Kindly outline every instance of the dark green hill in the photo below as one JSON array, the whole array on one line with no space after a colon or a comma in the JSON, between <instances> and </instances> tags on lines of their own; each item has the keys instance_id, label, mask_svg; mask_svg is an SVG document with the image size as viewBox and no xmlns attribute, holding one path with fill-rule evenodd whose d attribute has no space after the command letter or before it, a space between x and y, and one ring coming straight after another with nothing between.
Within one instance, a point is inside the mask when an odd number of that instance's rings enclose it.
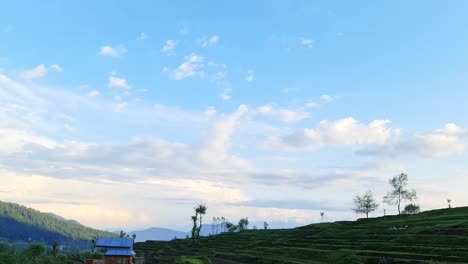
<instances>
[{"instance_id":1,"label":"dark green hill","mask_svg":"<svg viewBox=\"0 0 468 264\"><path fill-rule=\"evenodd\" d=\"M342 222L315 224L294 229L282 230L249 230L238 233L227 233L200 239L200 245L194 249L189 239L162 242L150 241L135 244L137 254L144 255L148 263L173 263L177 257L186 256L186 260L192 258L199 258L199 263L208 263L207 259L211 259L215 263L235 263L230 261L249 264L258 263L266 264L279 263L325 263L332 264L373 263L377 264L400 263L452 263L468 263L468 207L429 211L414 215L389 216L371 219L363 219L352 222Z\"/></svg>"},{"instance_id":2,"label":"dark green hill","mask_svg":"<svg viewBox=\"0 0 468 264\"><path fill-rule=\"evenodd\" d=\"M33 242L40 242L50 246L54 240L70 249L90 249L90 240L95 236L118 236L114 233L106 232L90 228L73 221L67 220L48 213L42 213L36 210L12 203L8 203L0 201L0 241L16 244L21 244Z\"/></svg>"}]
</instances>

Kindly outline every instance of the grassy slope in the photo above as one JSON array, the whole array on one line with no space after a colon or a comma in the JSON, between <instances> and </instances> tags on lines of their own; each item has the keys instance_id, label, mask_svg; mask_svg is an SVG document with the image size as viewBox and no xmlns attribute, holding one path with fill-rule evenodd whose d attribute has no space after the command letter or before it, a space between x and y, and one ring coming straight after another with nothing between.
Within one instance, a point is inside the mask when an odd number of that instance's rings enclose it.
<instances>
[{"instance_id":1,"label":"grassy slope","mask_svg":"<svg viewBox=\"0 0 468 264\"><path fill-rule=\"evenodd\" d=\"M165 242L150 241L136 244L137 254L145 255L146 263L173 263L176 256L221 258L246 263L327 263L331 264L378 263L468 263L468 207L429 211L416 215L390 216L352 222L342 222L315 224L288 230L251 230L202 238L197 248L192 247L190 240L180 240ZM378 262L383 258L390 258L393 262ZM406 226L409 228L399 229Z\"/></svg>"}]
</instances>

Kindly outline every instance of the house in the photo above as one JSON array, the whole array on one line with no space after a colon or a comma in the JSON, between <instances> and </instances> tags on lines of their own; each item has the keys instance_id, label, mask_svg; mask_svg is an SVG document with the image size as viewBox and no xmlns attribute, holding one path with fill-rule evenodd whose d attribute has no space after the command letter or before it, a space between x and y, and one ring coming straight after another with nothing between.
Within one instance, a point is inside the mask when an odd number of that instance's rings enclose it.
<instances>
[{"instance_id":1,"label":"house","mask_svg":"<svg viewBox=\"0 0 468 264\"><path fill-rule=\"evenodd\" d=\"M135 253L133 250L134 242L134 238L107 238L101 237L96 240L94 251L97 252L102 252L105 256L103 264L134 264L134 257Z\"/></svg>"}]
</instances>

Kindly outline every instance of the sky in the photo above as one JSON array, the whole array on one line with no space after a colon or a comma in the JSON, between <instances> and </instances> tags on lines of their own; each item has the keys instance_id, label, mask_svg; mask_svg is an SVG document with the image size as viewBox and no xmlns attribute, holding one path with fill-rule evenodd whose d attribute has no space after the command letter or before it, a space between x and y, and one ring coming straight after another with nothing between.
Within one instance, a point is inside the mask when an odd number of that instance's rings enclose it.
<instances>
[{"instance_id":1,"label":"sky","mask_svg":"<svg viewBox=\"0 0 468 264\"><path fill-rule=\"evenodd\" d=\"M372 190L380 206L371 216L397 212L394 206L382 204L382 198L390 189L388 179L402 172L409 175L409 187L418 190L418 203L423 210L446 207L448 197L454 206L468 205L468 154L468 54L467 1L195 1L20 1L2 2L0 13L0 200L18 203L46 212L52 212L96 228L136 230L154 226L181 229L189 225L194 206L202 201L208 208L206 219L221 215L234 222L246 216L252 222L271 222L276 227L300 226L320 221L320 212L325 212L325 221L352 220L361 217L352 212L353 196Z\"/></svg>"}]
</instances>

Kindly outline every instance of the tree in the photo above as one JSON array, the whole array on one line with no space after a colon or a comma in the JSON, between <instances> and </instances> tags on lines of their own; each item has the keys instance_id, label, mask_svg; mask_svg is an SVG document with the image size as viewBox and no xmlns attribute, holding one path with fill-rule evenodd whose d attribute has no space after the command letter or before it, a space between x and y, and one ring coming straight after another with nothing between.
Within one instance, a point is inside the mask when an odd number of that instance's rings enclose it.
<instances>
[{"instance_id":1,"label":"tree","mask_svg":"<svg viewBox=\"0 0 468 264\"><path fill-rule=\"evenodd\" d=\"M229 222L226 222L225 225L229 232L235 232L238 228L238 226L233 224Z\"/></svg>"},{"instance_id":2,"label":"tree","mask_svg":"<svg viewBox=\"0 0 468 264\"><path fill-rule=\"evenodd\" d=\"M121 229L119 236L121 238L127 237L129 236L125 233L127 232L125 232L122 230Z\"/></svg>"},{"instance_id":3,"label":"tree","mask_svg":"<svg viewBox=\"0 0 468 264\"><path fill-rule=\"evenodd\" d=\"M420 206L415 204L410 204L406 205L402 213L405 214L418 214L420 211Z\"/></svg>"},{"instance_id":4,"label":"tree","mask_svg":"<svg viewBox=\"0 0 468 264\"><path fill-rule=\"evenodd\" d=\"M267 224L269 223L265 222L263 223L264 229L265 230L267 230L269 225Z\"/></svg>"},{"instance_id":5,"label":"tree","mask_svg":"<svg viewBox=\"0 0 468 264\"><path fill-rule=\"evenodd\" d=\"M133 240L137 239L136 238L136 234L134 232L132 235Z\"/></svg>"},{"instance_id":6,"label":"tree","mask_svg":"<svg viewBox=\"0 0 468 264\"><path fill-rule=\"evenodd\" d=\"M448 204L448 208L451 209L451 204L452 200L450 198L448 199L447 200Z\"/></svg>"},{"instance_id":7,"label":"tree","mask_svg":"<svg viewBox=\"0 0 468 264\"><path fill-rule=\"evenodd\" d=\"M206 214L207 208L205 204L201 203L200 204L199 203L195 209L196 215L197 216L199 216L199 225L197 231L197 239L198 237L199 239L202 226L202 216Z\"/></svg>"},{"instance_id":8,"label":"tree","mask_svg":"<svg viewBox=\"0 0 468 264\"><path fill-rule=\"evenodd\" d=\"M324 212L320 212L320 218L321 216L320 222L323 222L324 214Z\"/></svg>"},{"instance_id":9,"label":"tree","mask_svg":"<svg viewBox=\"0 0 468 264\"><path fill-rule=\"evenodd\" d=\"M369 190L362 196L356 195L354 199L355 208L353 208L353 211L358 214L366 214L366 218L368 218L369 213L375 211L378 207L379 206L376 202L371 191Z\"/></svg>"},{"instance_id":10,"label":"tree","mask_svg":"<svg viewBox=\"0 0 468 264\"><path fill-rule=\"evenodd\" d=\"M30 256L30 257L33 262L34 263L38 263L38 258L44 254L46 250L45 249L44 245L40 244L30 244L27 250L27 255Z\"/></svg>"},{"instance_id":11,"label":"tree","mask_svg":"<svg viewBox=\"0 0 468 264\"><path fill-rule=\"evenodd\" d=\"M192 237L192 243L195 244L195 240L197 237L197 219L198 219L197 215L195 215L191 217L192 221L193 221L192 234L191 239Z\"/></svg>"},{"instance_id":12,"label":"tree","mask_svg":"<svg viewBox=\"0 0 468 264\"><path fill-rule=\"evenodd\" d=\"M384 202L390 205L397 205L398 209L398 213L401 214L401 203L406 200L411 201L417 199L416 191L412 188L411 190L407 189L408 178L407 174L402 173L389 179L389 183L392 187L392 189L384 198Z\"/></svg>"},{"instance_id":13,"label":"tree","mask_svg":"<svg viewBox=\"0 0 468 264\"><path fill-rule=\"evenodd\" d=\"M249 222L248 218L241 218L239 221L239 228L240 230L244 230L248 229Z\"/></svg>"},{"instance_id":14,"label":"tree","mask_svg":"<svg viewBox=\"0 0 468 264\"><path fill-rule=\"evenodd\" d=\"M51 252L54 258L57 258L58 253L59 249L59 247L58 249L59 245L57 241L55 239L52 244L52 250Z\"/></svg>"}]
</instances>

